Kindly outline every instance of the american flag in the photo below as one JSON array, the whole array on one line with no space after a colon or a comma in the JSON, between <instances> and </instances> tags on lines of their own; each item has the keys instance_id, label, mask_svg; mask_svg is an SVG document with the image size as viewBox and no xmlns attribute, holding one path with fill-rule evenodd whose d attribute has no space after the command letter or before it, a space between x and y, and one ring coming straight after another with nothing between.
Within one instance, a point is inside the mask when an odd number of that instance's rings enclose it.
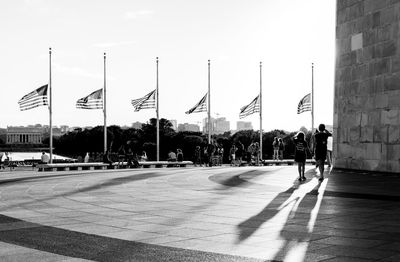
<instances>
[{"instance_id":1,"label":"american flag","mask_svg":"<svg viewBox=\"0 0 400 262\"><path fill-rule=\"evenodd\" d=\"M196 105L184 113L188 114L202 112L207 112L207 93Z\"/></svg>"},{"instance_id":2,"label":"american flag","mask_svg":"<svg viewBox=\"0 0 400 262\"><path fill-rule=\"evenodd\" d=\"M156 97L156 90L153 90L148 94L141 98L132 100L131 102L133 107L135 108L135 112L139 111L142 109L147 109L156 108L155 104L156 100L155 95Z\"/></svg>"},{"instance_id":3,"label":"american flag","mask_svg":"<svg viewBox=\"0 0 400 262\"><path fill-rule=\"evenodd\" d=\"M297 112L297 114L300 114L307 111L311 111L312 110L311 105L311 94L309 93L301 99L298 105Z\"/></svg>"},{"instance_id":4,"label":"american flag","mask_svg":"<svg viewBox=\"0 0 400 262\"><path fill-rule=\"evenodd\" d=\"M76 108L81 109L103 109L103 89L100 89L93 92L89 95L80 99L76 102Z\"/></svg>"},{"instance_id":5,"label":"american flag","mask_svg":"<svg viewBox=\"0 0 400 262\"><path fill-rule=\"evenodd\" d=\"M22 97L18 102L21 111L27 110L41 106L44 106L49 105L47 94L48 86L47 84L37 89Z\"/></svg>"},{"instance_id":6,"label":"american flag","mask_svg":"<svg viewBox=\"0 0 400 262\"><path fill-rule=\"evenodd\" d=\"M239 118L241 119L248 116L249 115L254 114L252 113L260 112L260 100L258 95L256 98L252 100L249 104L245 106L240 109Z\"/></svg>"}]
</instances>

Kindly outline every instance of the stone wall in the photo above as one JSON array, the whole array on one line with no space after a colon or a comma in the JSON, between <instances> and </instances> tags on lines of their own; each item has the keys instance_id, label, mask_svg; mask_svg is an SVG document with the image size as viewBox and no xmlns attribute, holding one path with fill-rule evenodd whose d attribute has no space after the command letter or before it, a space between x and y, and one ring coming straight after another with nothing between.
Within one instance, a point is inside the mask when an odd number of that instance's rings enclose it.
<instances>
[{"instance_id":1,"label":"stone wall","mask_svg":"<svg viewBox=\"0 0 400 262\"><path fill-rule=\"evenodd\" d=\"M334 108L334 167L364 170L390 172L400 172L400 0L337 0L336 55L335 95Z\"/></svg>"}]
</instances>

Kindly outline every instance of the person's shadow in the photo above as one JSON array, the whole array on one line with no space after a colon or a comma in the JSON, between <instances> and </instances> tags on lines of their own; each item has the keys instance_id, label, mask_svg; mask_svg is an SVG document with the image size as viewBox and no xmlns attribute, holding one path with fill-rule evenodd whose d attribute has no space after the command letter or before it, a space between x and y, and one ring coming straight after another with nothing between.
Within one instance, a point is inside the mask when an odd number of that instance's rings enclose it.
<instances>
[{"instance_id":1,"label":"person's shadow","mask_svg":"<svg viewBox=\"0 0 400 262\"><path fill-rule=\"evenodd\" d=\"M316 217L313 217L312 212L318 200L318 190L322 182L317 183L315 178L311 179L301 183L296 180L291 187L277 195L262 211L242 222L237 227L239 233L237 241L239 243L244 241L253 235L263 224L284 212L286 215L281 218L286 217L286 221L283 222L283 226L279 234L279 239L283 240L281 246L274 259L277 260L283 260L285 257L296 244L306 242L311 238L312 228L315 221ZM309 175L314 176L314 171L309 171Z\"/></svg>"},{"instance_id":2,"label":"person's shadow","mask_svg":"<svg viewBox=\"0 0 400 262\"><path fill-rule=\"evenodd\" d=\"M283 240L282 245L273 260L284 261L286 257L295 255L297 261L305 261L304 259L308 248L308 244L311 239L315 223L317 218L318 210L314 210L318 202L318 190L321 185L321 181L317 183L314 187L310 187L311 190L301 197L297 197L297 202L292 207L285 223L280 232L280 239ZM291 253L292 250L300 251L299 247L302 252L295 252L295 254ZM303 258L299 257L303 254Z\"/></svg>"}]
</instances>

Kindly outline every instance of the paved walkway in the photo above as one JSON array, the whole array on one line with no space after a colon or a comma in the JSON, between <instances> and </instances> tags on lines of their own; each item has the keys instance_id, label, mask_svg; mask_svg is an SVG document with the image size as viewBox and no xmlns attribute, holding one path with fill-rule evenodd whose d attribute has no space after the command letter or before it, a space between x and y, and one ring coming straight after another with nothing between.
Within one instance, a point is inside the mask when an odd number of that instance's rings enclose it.
<instances>
[{"instance_id":1,"label":"paved walkway","mask_svg":"<svg viewBox=\"0 0 400 262\"><path fill-rule=\"evenodd\" d=\"M87 260L104 261L400 261L400 175L392 175L353 173L336 171L328 174L322 183L318 182L318 175L312 166L307 166L306 182L297 182L297 166L269 166L265 167L235 167L142 169L98 171L72 171L48 173L39 173L28 170L8 172L0 171L0 261L83 261Z\"/></svg>"}]
</instances>

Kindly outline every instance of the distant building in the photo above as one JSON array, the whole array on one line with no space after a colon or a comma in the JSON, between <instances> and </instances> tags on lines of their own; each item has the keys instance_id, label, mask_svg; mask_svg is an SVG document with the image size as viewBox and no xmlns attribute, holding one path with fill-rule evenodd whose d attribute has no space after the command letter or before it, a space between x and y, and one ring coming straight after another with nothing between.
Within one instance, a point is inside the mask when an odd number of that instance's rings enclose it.
<instances>
[{"instance_id":1,"label":"distant building","mask_svg":"<svg viewBox=\"0 0 400 262\"><path fill-rule=\"evenodd\" d=\"M253 130L252 122L242 121L237 121L237 126L236 131L247 130Z\"/></svg>"},{"instance_id":2,"label":"distant building","mask_svg":"<svg viewBox=\"0 0 400 262\"><path fill-rule=\"evenodd\" d=\"M43 138L44 129L39 127L7 127L6 141L6 144L42 144Z\"/></svg>"},{"instance_id":3,"label":"distant building","mask_svg":"<svg viewBox=\"0 0 400 262\"><path fill-rule=\"evenodd\" d=\"M217 118L215 121L215 133L217 134L221 134L230 131L230 122L226 120L225 116L220 118Z\"/></svg>"},{"instance_id":4,"label":"distant building","mask_svg":"<svg viewBox=\"0 0 400 262\"><path fill-rule=\"evenodd\" d=\"M71 131L72 131L74 130L69 127L70 126L65 125L61 125L60 127L61 131L63 134L67 133Z\"/></svg>"},{"instance_id":5,"label":"distant building","mask_svg":"<svg viewBox=\"0 0 400 262\"><path fill-rule=\"evenodd\" d=\"M137 121L138 122L132 123L132 128L137 129L141 129L143 125L142 123Z\"/></svg>"},{"instance_id":6,"label":"distant building","mask_svg":"<svg viewBox=\"0 0 400 262\"><path fill-rule=\"evenodd\" d=\"M178 127L178 132L188 131L195 132L200 132L200 126L199 126L195 124L191 124L185 123L183 124L179 124Z\"/></svg>"},{"instance_id":7,"label":"distant building","mask_svg":"<svg viewBox=\"0 0 400 262\"><path fill-rule=\"evenodd\" d=\"M172 128L176 131L178 130L179 131L178 127L177 120L170 120L168 121L172 124Z\"/></svg>"},{"instance_id":8,"label":"distant building","mask_svg":"<svg viewBox=\"0 0 400 262\"><path fill-rule=\"evenodd\" d=\"M211 118L211 133L214 134L222 134L230 131L230 122L225 119L227 118L223 117L219 117L221 118ZM203 121L203 131L204 133L208 133L208 120L206 117Z\"/></svg>"}]
</instances>

